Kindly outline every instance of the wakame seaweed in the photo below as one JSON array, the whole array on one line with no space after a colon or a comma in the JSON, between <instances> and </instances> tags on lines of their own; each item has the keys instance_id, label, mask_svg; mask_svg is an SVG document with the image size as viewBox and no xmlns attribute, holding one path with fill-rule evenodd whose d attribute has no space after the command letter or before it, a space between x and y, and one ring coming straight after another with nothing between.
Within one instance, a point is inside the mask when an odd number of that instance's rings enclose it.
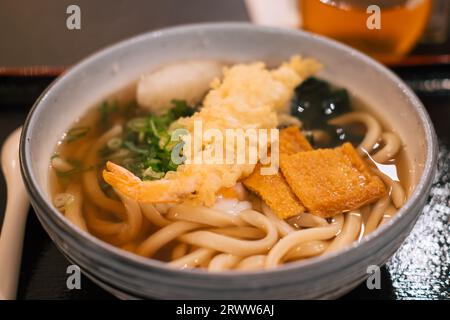
<instances>
[{"instance_id":1,"label":"wakame seaweed","mask_svg":"<svg viewBox=\"0 0 450 320\"><path fill-rule=\"evenodd\" d=\"M327 123L330 119L348 112L353 111L351 101L348 93L346 89L332 87L329 82L312 77L310 77L298 86L295 90L291 105L291 114L299 119L302 123L302 129L306 131L317 130L321 130L327 134L330 138L328 143L320 145L320 147L331 147L339 145L345 141L355 140L355 138L343 128L331 125ZM307 135L311 143L317 146L312 135Z\"/></svg>"}]
</instances>

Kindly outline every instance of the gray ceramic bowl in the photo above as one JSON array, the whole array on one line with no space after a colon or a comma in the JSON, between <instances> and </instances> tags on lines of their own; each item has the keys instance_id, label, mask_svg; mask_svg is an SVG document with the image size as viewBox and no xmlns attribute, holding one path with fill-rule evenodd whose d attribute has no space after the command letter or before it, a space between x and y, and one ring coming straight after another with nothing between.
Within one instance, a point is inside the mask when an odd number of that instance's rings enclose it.
<instances>
[{"instance_id":1,"label":"gray ceramic bowl","mask_svg":"<svg viewBox=\"0 0 450 320\"><path fill-rule=\"evenodd\" d=\"M85 274L104 288L120 297L223 299L335 298L354 288L367 277L366 269L370 265L382 265L394 254L410 231L424 206L435 170L436 156L436 138L431 122L422 104L406 85L386 68L364 55L348 47L328 39L303 32L262 27L245 24L226 23L183 26L144 34L125 41L94 54L76 65L56 80L37 101L27 119L23 131L20 149L22 171L34 208L41 223L60 250L68 259L80 266ZM173 270L160 262L136 256L111 246L76 228L53 207L49 198L48 181L49 158L63 132L92 105L111 93L138 78L140 74L169 62L192 58L214 58L229 61L242 61L263 60L273 65L297 53L318 58L325 66L320 76L346 88L368 103L374 113L384 120L386 126L394 128L405 144L410 167L411 188L409 199L393 219L362 240L337 253L283 266L275 270L249 273L241 272L208 273L200 270Z\"/></svg>"}]
</instances>

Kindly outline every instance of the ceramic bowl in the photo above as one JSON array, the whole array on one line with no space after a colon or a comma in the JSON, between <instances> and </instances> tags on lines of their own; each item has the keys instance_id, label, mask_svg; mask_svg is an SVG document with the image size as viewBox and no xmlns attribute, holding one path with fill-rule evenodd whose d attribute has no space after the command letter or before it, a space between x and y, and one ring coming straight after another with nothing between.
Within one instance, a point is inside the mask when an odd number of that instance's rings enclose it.
<instances>
[{"instance_id":1,"label":"ceramic bowl","mask_svg":"<svg viewBox=\"0 0 450 320\"><path fill-rule=\"evenodd\" d=\"M436 136L428 115L421 103L410 89L388 69L361 53L332 40L300 31L271 28L239 23L219 23L181 26L143 34L107 48L83 60L61 76L42 94L30 112L23 129L20 150L22 173L36 213L44 228L64 255L80 267L84 274L109 291L122 298L235 299L288 299L337 298L367 279L369 265L383 265L396 251L409 233L423 208L432 182L436 164ZM53 207L49 194L49 165L50 157L59 139L74 121L85 113L88 108L110 94L137 79L142 73L177 60L210 58L233 62L262 60L273 66L294 54L314 57L323 63L324 67L319 76L349 89L353 94L367 103L373 113L383 120L386 126L393 129L402 138L410 166L409 177L411 186L408 201L391 220L363 239L339 252L285 265L269 271L209 273L201 270L174 270L161 262L137 256L114 247L76 228Z\"/></svg>"}]
</instances>

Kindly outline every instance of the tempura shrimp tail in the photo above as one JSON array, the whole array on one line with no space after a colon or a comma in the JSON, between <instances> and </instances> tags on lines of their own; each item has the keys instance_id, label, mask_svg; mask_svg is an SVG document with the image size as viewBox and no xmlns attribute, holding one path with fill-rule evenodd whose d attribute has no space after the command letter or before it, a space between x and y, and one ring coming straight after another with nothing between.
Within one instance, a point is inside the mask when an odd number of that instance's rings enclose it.
<instances>
[{"instance_id":1,"label":"tempura shrimp tail","mask_svg":"<svg viewBox=\"0 0 450 320\"><path fill-rule=\"evenodd\" d=\"M191 179L165 179L150 181L142 181L132 173L120 166L108 161L106 165L106 170L103 171L103 179L114 188L131 198L143 203L159 203L176 202L195 191L195 184L189 183Z\"/></svg>"}]
</instances>

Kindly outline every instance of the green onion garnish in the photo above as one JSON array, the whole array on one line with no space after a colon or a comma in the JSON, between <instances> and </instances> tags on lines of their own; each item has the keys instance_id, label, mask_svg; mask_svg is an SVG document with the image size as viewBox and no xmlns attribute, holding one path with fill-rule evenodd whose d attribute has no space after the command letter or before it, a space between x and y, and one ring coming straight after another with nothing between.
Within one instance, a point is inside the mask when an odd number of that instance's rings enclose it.
<instances>
[{"instance_id":1,"label":"green onion garnish","mask_svg":"<svg viewBox=\"0 0 450 320\"><path fill-rule=\"evenodd\" d=\"M127 122L127 127L131 129L132 131L139 132L143 130L147 127L147 120L144 118L135 118Z\"/></svg>"},{"instance_id":2,"label":"green onion garnish","mask_svg":"<svg viewBox=\"0 0 450 320\"><path fill-rule=\"evenodd\" d=\"M65 136L65 141L69 143L72 142L76 141L86 136L90 129L90 127L82 126L84 127L77 127L70 129L67 133L66 138Z\"/></svg>"},{"instance_id":3,"label":"green onion garnish","mask_svg":"<svg viewBox=\"0 0 450 320\"><path fill-rule=\"evenodd\" d=\"M115 151L119 149L122 145L122 139L116 137L111 139L107 142L107 146L110 150Z\"/></svg>"}]
</instances>

